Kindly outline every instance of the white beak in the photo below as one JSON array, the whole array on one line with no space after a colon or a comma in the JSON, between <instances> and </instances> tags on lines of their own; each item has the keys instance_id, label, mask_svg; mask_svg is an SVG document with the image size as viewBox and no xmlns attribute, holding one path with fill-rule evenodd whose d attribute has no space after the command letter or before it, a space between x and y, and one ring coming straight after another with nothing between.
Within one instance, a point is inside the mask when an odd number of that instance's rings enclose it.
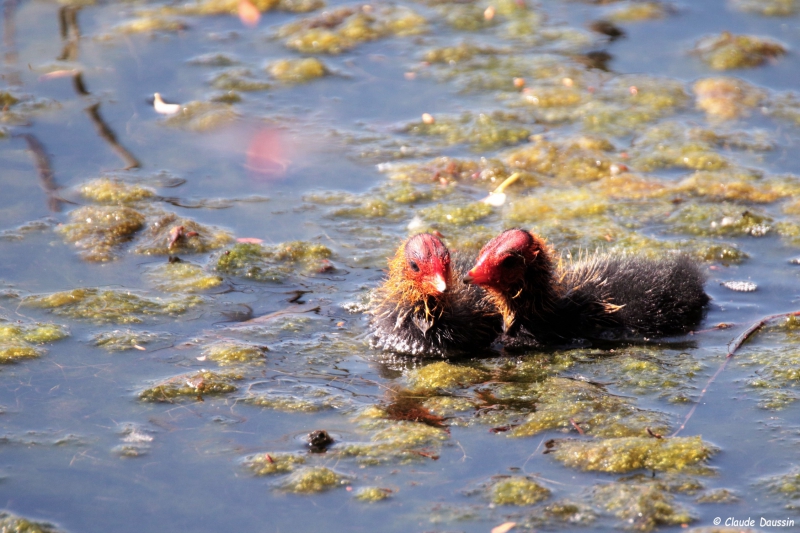
<instances>
[{"instance_id":1,"label":"white beak","mask_svg":"<svg viewBox=\"0 0 800 533\"><path fill-rule=\"evenodd\" d=\"M447 284L445 278L440 274L436 274L433 279L433 285L439 293L444 293L447 288Z\"/></svg>"}]
</instances>

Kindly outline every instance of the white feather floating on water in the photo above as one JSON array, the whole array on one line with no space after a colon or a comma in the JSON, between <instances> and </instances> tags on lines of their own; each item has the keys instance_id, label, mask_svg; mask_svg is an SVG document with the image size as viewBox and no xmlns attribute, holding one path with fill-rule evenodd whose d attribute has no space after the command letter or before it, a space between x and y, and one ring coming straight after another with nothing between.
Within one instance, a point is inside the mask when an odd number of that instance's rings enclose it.
<instances>
[{"instance_id":1,"label":"white feather floating on water","mask_svg":"<svg viewBox=\"0 0 800 533\"><path fill-rule=\"evenodd\" d=\"M160 114L170 115L178 113L181 109L181 106L178 104L169 104L163 101L162 97L159 93L155 93L153 106L155 111Z\"/></svg>"}]
</instances>

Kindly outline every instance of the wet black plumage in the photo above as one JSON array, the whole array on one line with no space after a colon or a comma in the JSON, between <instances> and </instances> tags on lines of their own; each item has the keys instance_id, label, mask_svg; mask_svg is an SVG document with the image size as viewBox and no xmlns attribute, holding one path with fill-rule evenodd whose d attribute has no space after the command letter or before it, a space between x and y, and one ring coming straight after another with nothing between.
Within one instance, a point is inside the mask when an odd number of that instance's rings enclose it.
<instances>
[{"instance_id":1,"label":"wet black plumage","mask_svg":"<svg viewBox=\"0 0 800 533\"><path fill-rule=\"evenodd\" d=\"M394 258L390 260L388 278L373 293L369 312L371 316L371 345L376 348L399 354L421 357L443 357L475 352L490 346L500 332L500 318L490 303L483 298L483 291L477 287L464 285L460 282L471 262L454 256L452 265L449 251L436 236L421 234L410 238L400 246Z\"/></svg>"},{"instance_id":2,"label":"wet black plumage","mask_svg":"<svg viewBox=\"0 0 800 533\"><path fill-rule=\"evenodd\" d=\"M508 347L540 346L570 344L579 339L607 339L648 338L687 333L700 322L709 299L703 289L704 277L698 265L688 256L679 254L653 259L638 256L598 254L582 260L556 263L552 259L552 252L540 238L526 231L517 229L506 231L491 241L482 249L475 265L464 281L483 286L503 318L503 332L500 340Z\"/></svg>"}]
</instances>

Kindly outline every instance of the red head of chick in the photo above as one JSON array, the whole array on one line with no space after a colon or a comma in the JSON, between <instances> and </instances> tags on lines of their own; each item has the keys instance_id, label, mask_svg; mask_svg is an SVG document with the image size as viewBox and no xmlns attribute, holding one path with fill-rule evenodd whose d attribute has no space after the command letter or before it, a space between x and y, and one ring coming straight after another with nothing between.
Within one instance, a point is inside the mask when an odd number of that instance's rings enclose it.
<instances>
[{"instance_id":1,"label":"red head of chick","mask_svg":"<svg viewBox=\"0 0 800 533\"><path fill-rule=\"evenodd\" d=\"M483 301L481 291L476 287L469 287L457 282L464 272L463 261L456 260L454 265L447 248L438 237L428 234L419 234L410 238L400 245L394 257L389 260L388 278L374 293L371 306L372 345L388 351L418 356L441 356L488 347L496 337L499 329L499 320L489 304Z\"/></svg>"},{"instance_id":2,"label":"red head of chick","mask_svg":"<svg viewBox=\"0 0 800 533\"><path fill-rule=\"evenodd\" d=\"M483 247L473 268L462 281L484 287L490 300L503 317L503 342L508 346L536 346L548 344L566 344L578 339L630 336L645 337L684 333L700 321L708 298L703 289L704 278L697 264L687 256L682 254L655 259L626 255L617 256L598 254L567 265L553 262L549 248L540 237L520 229L511 229L500 234Z\"/></svg>"}]
</instances>

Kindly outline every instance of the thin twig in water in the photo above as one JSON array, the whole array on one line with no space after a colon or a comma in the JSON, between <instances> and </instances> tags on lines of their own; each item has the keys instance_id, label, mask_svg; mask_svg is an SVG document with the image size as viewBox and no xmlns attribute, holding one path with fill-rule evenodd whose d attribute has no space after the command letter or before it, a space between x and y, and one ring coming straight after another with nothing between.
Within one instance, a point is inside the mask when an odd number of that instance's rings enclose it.
<instances>
[{"instance_id":1,"label":"thin twig in water","mask_svg":"<svg viewBox=\"0 0 800 533\"><path fill-rule=\"evenodd\" d=\"M739 348L753 335L766 324L778 318L786 318L794 316L800 316L800 311L792 311L794 312L776 314L767 316L756 322L749 327L742 333L731 341L728 345L728 352L725 359L712 377L707 382L696 401L684 419L681 425L671 436L677 436L685 427L711 385L722 372Z\"/></svg>"},{"instance_id":2,"label":"thin twig in water","mask_svg":"<svg viewBox=\"0 0 800 533\"><path fill-rule=\"evenodd\" d=\"M570 418L569 421L572 426L577 430L579 434L584 435L585 435L585 433L580 427L576 421L572 418Z\"/></svg>"}]
</instances>

